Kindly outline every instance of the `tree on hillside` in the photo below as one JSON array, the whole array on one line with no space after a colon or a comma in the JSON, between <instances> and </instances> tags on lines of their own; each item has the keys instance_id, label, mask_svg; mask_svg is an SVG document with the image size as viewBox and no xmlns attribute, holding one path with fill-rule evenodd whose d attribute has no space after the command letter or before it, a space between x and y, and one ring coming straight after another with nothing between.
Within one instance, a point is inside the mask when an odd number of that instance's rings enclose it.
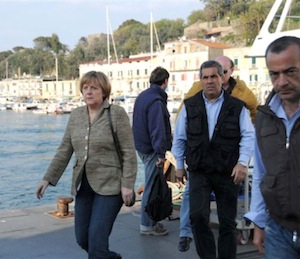
<instances>
[{"instance_id":1,"label":"tree on hillside","mask_svg":"<svg viewBox=\"0 0 300 259\"><path fill-rule=\"evenodd\" d=\"M128 20L123 23L113 34L116 45L116 49L119 57L127 57L132 54L137 54L142 52L149 51L148 45L149 47L150 36L147 25L141 23L134 20Z\"/></svg>"},{"instance_id":2,"label":"tree on hillside","mask_svg":"<svg viewBox=\"0 0 300 259\"><path fill-rule=\"evenodd\" d=\"M202 2L206 4L204 9L205 13L207 11L209 11L210 15L212 20L219 20L223 18L230 9L231 3L234 0L199 0Z\"/></svg>"},{"instance_id":3,"label":"tree on hillside","mask_svg":"<svg viewBox=\"0 0 300 259\"><path fill-rule=\"evenodd\" d=\"M156 22L155 24L160 42L162 43L170 41L176 40L183 35L184 29L184 20L182 19L171 20L167 19L163 19L161 20Z\"/></svg>"},{"instance_id":4,"label":"tree on hillside","mask_svg":"<svg viewBox=\"0 0 300 259\"><path fill-rule=\"evenodd\" d=\"M50 37L46 37L42 36L38 37L33 40L36 48L40 48L47 51L53 51L53 53L57 54L60 52L64 53L65 54L68 50L68 49L67 45L61 43L57 34L52 34L52 36Z\"/></svg>"},{"instance_id":5,"label":"tree on hillside","mask_svg":"<svg viewBox=\"0 0 300 259\"><path fill-rule=\"evenodd\" d=\"M241 0L237 0L233 2L232 2L230 7L230 11L233 16L238 16L247 12L249 8L248 2L250 1Z\"/></svg>"},{"instance_id":6,"label":"tree on hillside","mask_svg":"<svg viewBox=\"0 0 300 259\"><path fill-rule=\"evenodd\" d=\"M262 0L262 1L250 3L248 12L240 16L241 24L239 27L241 31L241 35L242 35L245 41L247 46L251 46L254 41L260 30L260 29L264 22L268 14L270 9L273 4L273 0Z\"/></svg>"},{"instance_id":7,"label":"tree on hillside","mask_svg":"<svg viewBox=\"0 0 300 259\"><path fill-rule=\"evenodd\" d=\"M4 52L0 52L0 80L6 78L7 74L9 71L6 70L9 69L9 57L13 55L13 52L11 51L2 51ZM8 77L10 74L9 72L9 74Z\"/></svg>"},{"instance_id":8,"label":"tree on hillside","mask_svg":"<svg viewBox=\"0 0 300 259\"><path fill-rule=\"evenodd\" d=\"M138 25L142 25L143 23L140 22L133 19L129 19L129 20L124 21L118 28L117 30L121 29L125 27Z\"/></svg>"},{"instance_id":9,"label":"tree on hillside","mask_svg":"<svg viewBox=\"0 0 300 259\"><path fill-rule=\"evenodd\" d=\"M204 22L206 21L204 11L202 10L198 10L200 11L194 11L189 15L187 19L187 23L186 26L189 26L197 22Z\"/></svg>"}]
</instances>

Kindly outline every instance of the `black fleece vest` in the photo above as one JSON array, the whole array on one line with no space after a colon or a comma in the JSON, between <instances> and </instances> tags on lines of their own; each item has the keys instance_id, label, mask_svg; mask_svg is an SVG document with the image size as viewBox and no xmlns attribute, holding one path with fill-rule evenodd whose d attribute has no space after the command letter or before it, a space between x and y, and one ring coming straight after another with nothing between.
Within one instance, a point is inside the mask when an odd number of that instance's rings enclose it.
<instances>
[{"instance_id":1,"label":"black fleece vest","mask_svg":"<svg viewBox=\"0 0 300 259\"><path fill-rule=\"evenodd\" d=\"M189 171L205 172L212 173L212 172L226 174L231 174L233 168L238 161L239 155L239 145L241 138L239 122L240 113L244 104L243 102L229 95L228 93L224 92L224 100L215 126L213 135L211 140L209 140L209 136L207 115L204 101L201 90L199 93L184 101L186 106L188 122L187 129L187 139L186 160Z\"/></svg>"}]
</instances>

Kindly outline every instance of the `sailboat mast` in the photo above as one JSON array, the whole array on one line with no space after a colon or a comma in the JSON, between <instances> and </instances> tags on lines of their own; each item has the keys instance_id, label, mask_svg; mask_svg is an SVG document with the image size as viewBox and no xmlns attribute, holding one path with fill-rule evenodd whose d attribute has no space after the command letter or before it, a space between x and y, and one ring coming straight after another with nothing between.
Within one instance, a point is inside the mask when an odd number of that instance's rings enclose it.
<instances>
[{"instance_id":1,"label":"sailboat mast","mask_svg":"<svg viewBox=\"0 0 300 259\"><path fill-rule=\"evenodd\" d=\"M152 62L153 56L153 22L152 11L150 14L150 46L151 60Z\"/></svg>"},{"instance_id":2,"label":"sailboat mast","mask_svg":"<svg viewBox=\"0 0 300 259\"><path fill-rule=\"evenodd\" d=\"M110 66L111 61L110 63L110 43L109 36L110 38L109 29L109 23L108 10L108 6L106 6L106 19L107 35L107 57L108 63Z\"/></svg>"}]
</instances>

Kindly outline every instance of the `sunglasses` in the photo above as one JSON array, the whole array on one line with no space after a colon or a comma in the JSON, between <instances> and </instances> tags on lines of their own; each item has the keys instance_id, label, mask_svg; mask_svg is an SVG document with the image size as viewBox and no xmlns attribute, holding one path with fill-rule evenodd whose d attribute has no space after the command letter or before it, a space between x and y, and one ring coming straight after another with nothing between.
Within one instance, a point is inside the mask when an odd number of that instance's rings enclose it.
<instances>
[{"instance_id":1,"label":"sunglasses","mask_svg":"<svg viewBox=\"0 0 300 259\"><path fill-rule=\"evenodd\" d=\"M231 68L225 70L223 70L223 74L227 74L228 72Z\"/></svg>"}]
</instances>

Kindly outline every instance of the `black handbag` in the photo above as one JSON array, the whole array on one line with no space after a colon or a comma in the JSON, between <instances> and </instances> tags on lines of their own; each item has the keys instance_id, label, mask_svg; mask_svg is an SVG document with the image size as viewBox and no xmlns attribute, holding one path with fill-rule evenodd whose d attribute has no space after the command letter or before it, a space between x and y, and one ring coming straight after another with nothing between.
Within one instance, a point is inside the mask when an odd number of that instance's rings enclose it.
<instances>
[{"instance_id":1,"label":"black handbag","mask_svg":"<svg viewBox=\"0 0 300 259\"><path fill-rule=\"evenodd\" d=\"M115 132L113 128L112 119L110 108L112 106L109 106L108 111L109 122L113 138L115 146L119 159L121 167L122 167L123 164L122 153L120 146L119 141ZM134 205L135 204L136 196L134 189L133 191L133 196L131 201L129 205L124 204L128 207L130 207Z\"/></svg>"}]
</instances>

